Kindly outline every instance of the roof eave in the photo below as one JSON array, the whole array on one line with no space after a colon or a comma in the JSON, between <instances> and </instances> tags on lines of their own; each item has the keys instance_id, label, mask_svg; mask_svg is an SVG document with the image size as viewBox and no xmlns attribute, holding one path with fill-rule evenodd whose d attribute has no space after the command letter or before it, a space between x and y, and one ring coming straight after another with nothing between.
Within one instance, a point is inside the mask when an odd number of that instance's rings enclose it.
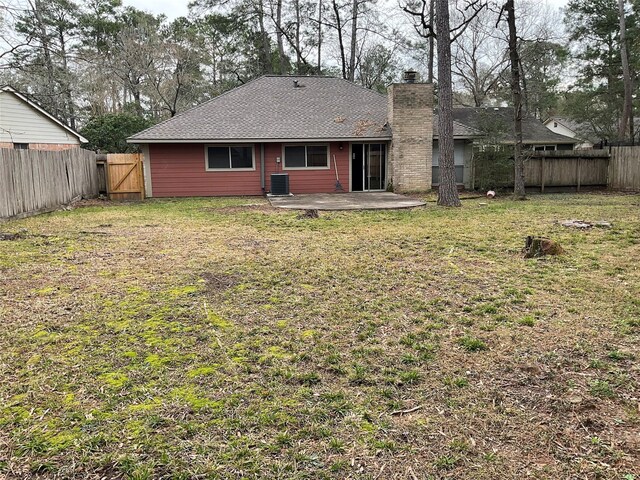
<instances>
[{"instance_id":1,"label":"roof eave","mask_svg":"<svg viewBox=\"0 0 640 480\"><path fill-rule=\"evenodd\" d=\"M379 142L392 141L392 136L386 137L338 137L316 138L239 138L217 139L149 139L130 137L126 141L131 144L164 144L181 143L185 144L194 143L218 144L239 143L289 143L312 142L361 142L374 141Z\"/></svg>"}]
</instances>

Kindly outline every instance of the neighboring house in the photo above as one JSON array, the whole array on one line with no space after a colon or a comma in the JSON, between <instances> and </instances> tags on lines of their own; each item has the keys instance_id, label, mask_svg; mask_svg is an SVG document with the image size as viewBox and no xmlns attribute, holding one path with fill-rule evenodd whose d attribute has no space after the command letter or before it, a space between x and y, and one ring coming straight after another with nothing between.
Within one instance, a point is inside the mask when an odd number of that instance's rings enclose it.
<instances>
[{"instance_id":1,"label":"neighboring house","mask_svg":"<svg viewBox=\"0 0 640 480\"><path fill-rule=\"evenodd\" d=\"M81 143L88 142L85 138L49 113L39 105L9 86L2 86L0 90L0 148L30 149L41 150L61 150L79 147Z\"/></svg>"},{"instance_id":2,"label":"neighboring house","mask_svg":"<svg viewBox=\"0 0 640 480\"><path fill-rule=\"evenodd\" d=\"M601 141L585 133L588 129L587 125L579 123L567 118L557 117L551 117L544 122L544 125L553 132L559 134L576 139L581 143L576 145L576 149L592 149L595 144Z\"/></svg>"},{"instance_id":3,"label":"neighboring house","mask_svg":"<svg viewBox=\"0 0 640 480\"><path fill-rule=\"evenodd\" d=\"M437 117L433 115L433 85L421 83L392 84L385 96L340 78L275 76L267 75L234 89L129 138L130 143L140 144L144 156L145 186L148 195L161 197L180 196L257 195L271 192L270 177L272 173L288 173L291 193L335 192L338 178L345 191L379 191L391 188L400 192L429 190L438 181L439 169ZM481 110L487 115L487 109L476 109L475 115L465 109L456 109L454 127L456 175L459 183L467 183L473 145L484 137ZM545 148L572 148L574 140L550 132L538 121L534 134L526 138L529 145ZM494 116L501 112L492 110L488 113Z\"/></svg>"}]
</instances>

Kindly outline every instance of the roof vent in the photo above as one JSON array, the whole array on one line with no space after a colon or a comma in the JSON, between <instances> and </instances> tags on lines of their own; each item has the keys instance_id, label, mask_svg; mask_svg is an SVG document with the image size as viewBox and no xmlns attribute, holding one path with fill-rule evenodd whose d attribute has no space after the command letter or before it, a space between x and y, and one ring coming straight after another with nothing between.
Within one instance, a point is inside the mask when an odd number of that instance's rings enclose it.
<instances>
[{"instance_id":1,"label":"roof vent","mask_svg":"<svg viewBox=\"0 0 640 480\"><path fill-rule=\"evenodd\" d=\"M294 78L293 83L294 88L298 88L300 85L299 86L299 82L296 78L295 80Z\"/></svg>"},{"instance_id":2,"label":"roof vent","mask_svg":"<svg viewBox=\"0 0 640 480\"><path fill-rule=\"evenodd\" d=\"M417 79L417 72L413 70L409 70L404 72L403 78L406 84L407 83L415 83Z\"/></svg>"}]
</instances>

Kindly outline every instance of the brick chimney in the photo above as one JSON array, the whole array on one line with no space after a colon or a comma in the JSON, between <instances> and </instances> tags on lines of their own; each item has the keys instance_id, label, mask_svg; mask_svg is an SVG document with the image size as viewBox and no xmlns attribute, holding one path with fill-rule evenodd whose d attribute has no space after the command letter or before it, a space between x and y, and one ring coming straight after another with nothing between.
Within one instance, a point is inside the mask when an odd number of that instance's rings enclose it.
<instances>
[{"instance_id":1,"label":"brick chimney","mask_svg":"<svg viewBox=\"0 0 640 480\"><path fill-rule=\"evenodd\" d=\"M388 88L388 117L392 132L392 139L390 161L390 175L392 179L394 190L398 192L414 192L431 190L432 176L433 122L433 84L416 83L416 72L409 71L404 74L405 83L393 84Z\"/></svg>"}]
</instances>

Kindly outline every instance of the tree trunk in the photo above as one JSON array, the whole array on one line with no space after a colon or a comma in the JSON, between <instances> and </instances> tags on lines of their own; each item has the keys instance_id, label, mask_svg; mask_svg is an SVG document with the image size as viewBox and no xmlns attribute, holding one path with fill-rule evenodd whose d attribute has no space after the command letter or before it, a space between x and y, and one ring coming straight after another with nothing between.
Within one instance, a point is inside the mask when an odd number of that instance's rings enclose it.
<instances>
[{"instance_id":1,"label":"tree trunk","mask_svg":"<svg viewBox=\"0 0 640 480\"><path fill-rule=\"evenodd\" d=\"M428 70L428 83L433 83L434 77L434 46L435 38L433 34L429 38L429 47ZM435 0L430 0L429 19L429 25L434 25L434 18L435 14L434 9Z\"/></svg>"},{"instance_id":2,"label":"tree trunk","mask_svg":"<svg viewBox=\"0 0 640 480\"><path fill-rule=\"evenodd\" d=\"M438 194L438 205L449 206L461 206L458 194L455 176L453 127L453 98L451 72L451 51L449 9L448 0L436 0L435 13L437 29L438 79L439 132L439 152L440 178Z\"/></svg>"},{"instance_id":3,"label":"tree trunk","mask_svg":"<svg viewBox=\"0 0 640 480\"><path fill-rule=\"evenodd\" d=\"M264 4L262 0L259 0L257 4L257 14L260 31L261 39L261 53L263 65L262 71L267 74L272 73L273 67L272 69L271 55L269 41L269 35L265 29L264 20Z\"/></svg>"},{"instance_id":4,"label":"tree trunk","mask_svg":"<svg viewBox=\"0 0 640 480\"><path fill-rule=\"evenodd\" d=\"M296 52L296 73L299 74L301 73L301 67L302 63L301 56L300 33L301 16L300 11L300 4L299 0L295 0L294 5L296 12L295 36Z\"/></svg>"},{"instance_id":5,"label":"tree trunk","mask_svg":"<svg viewBox=\"0 0 640 480\"><path fill-rule=\"evenodd\" d=\"M36 0L31 6L32 12L36 20L40 45L42 49L43 59L44 64L47 74L47 84L44 88L46 97L45 105L53 111L55 115L62 116L58 104L55 93L55 80L54 67L52 57L51 39L49 34L46 29L45 21L42 14L44 7L40 0Z\"/></svg>"},{"instance_id":6,"label":"tree trunk","mask_svg":"<svg viewBox=\"0 0 640 480\"><path fill-rule=\"evenodd\" d=\"M279 72L277 73L284 74L285 72L285 58L283 37L282 26L282 0L278 0L276 7L276 34L278 51L279 65Z\"/></svg>"},{"instance_id":7,"label":"tree trunk","mask_svg":"<svg viewBox=\"0 0 640 480\"><path fill-rule=\"evenodd\" d=\"M633 99L632 97L633 91L626 40L625 0L618 0L620 33L620 52L623 75L624 91L624 99L623 110L619 127L619 136L620 140L624 140L627 132L627 126L630 121L631 129L630 140L633 141Z\"/></svg>"},{"instance_id":8,"label":"tree trunk","mask_svg":"<svg viewBox=\"0 0 640 480\"><path fill-rule=\"evenodd\" d=\"M511 86L514 104L514 123L515 135L514 156L515 166L514 195L516 199L522 200L526 198L525 188L524 165L524 160L522 150L522 143L523 139L522 128L522 96L520 74L520 66L519 55L517 47L517 37L514 0L507 0L503 8L507 15L507 19L509 34L509 48L511 72Z\"/></svg>"},{"instance_id":9,"label":"tree trunk","mask_svg":"<svg viewBox=\"0 0 640 480\"><path fill-rule=\"evenodd\" d=\"M357 31L358 11L359 5L358 0L353 0L352 9L352 23L351 34L350 57L348 74L348 78L350 81L354 81L355 75L356 51L357 47Z\"/></svg>"},{"instance_id":10,"label":"tree trunk","mask_svg":"<svg viewBox=\"0 0 640 480\"><path fill-rule=\"evenodd\" d=\"M63 93L66 105L66 114L68 124L72 129L76 129L76 120L75 107L72 94L70 74L68 63L65 38L63 29L59 29L58 32L60 54L62 62L62 68L64 77L63 84L64 89Z\"/></svg>"},{"instance_id":11,"label":"tree trunk","mask_svg":"<svg viewBox=\"0 0 640 480\"><path fill-rule=\"evenodd\" d=\"M339 47L341 56L341 60L342 74L344 79L348 79L347 72L346 61L344 45L344 41L342 33L342 26L340 16L339 8L336 0L332 0L333 9L336 19L336 28L338 36Z\"/></svg>"},{"instance_id":12,"label":"tree trunk","mask_svg":"<svg viewBox=\"0 0 640 480\"><path fill-rule=\"evenodd\" d=\"M321 61L322 39L322 0L318 0L318 41L317 64L317 70L318 75L322 75Z\"/></svg>"}]
</instances>

